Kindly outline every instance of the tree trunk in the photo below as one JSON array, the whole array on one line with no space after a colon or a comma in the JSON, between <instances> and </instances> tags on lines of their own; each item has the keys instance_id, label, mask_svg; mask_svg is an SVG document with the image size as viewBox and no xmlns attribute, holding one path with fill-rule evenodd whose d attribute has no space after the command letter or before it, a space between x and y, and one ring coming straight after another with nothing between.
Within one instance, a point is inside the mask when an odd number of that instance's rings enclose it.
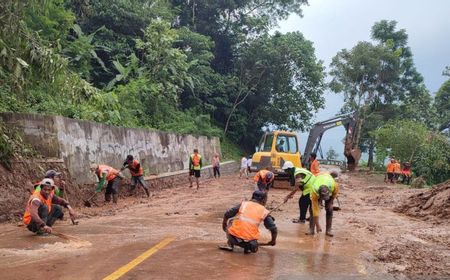
<instances>
[{"instance_id":1,"label":"tree trunk","mask_svg":"<svg viewBox=\"0 0 450 280\"><path fill-rule=\"evenodd\" d=\"M372 171L374 168L373 160L374 158L374 141L370 141L368 151L368 166L370 171Z\"/></svg>"}]
</instances>

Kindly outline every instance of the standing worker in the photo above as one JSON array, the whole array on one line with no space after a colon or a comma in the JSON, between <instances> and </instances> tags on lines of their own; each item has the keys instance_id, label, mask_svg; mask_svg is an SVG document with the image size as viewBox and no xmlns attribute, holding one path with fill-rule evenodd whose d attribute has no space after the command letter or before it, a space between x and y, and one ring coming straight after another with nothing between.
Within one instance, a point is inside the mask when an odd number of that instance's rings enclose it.
<instances>
[{"instance_id":1,"label":"standing worker","mask_svg":"<svg viewBox=\"0 0 450 280\"><path fill-rule=\"evenodd\" d=\"M401 183L404 184L405 184L405 181L408 186L410 184L411 176L411 164L410 162L406 162L403 164L403 168L401 172L402 175L402 179Z\"/></svg>"},{"instance_id":2,"label":"standing worker","mask_svg":"<svg viewBox=\"0 0 450 280\"><path fill-rule=\"evenodd\" d=\"M197 187L198 190L199 188L199 183L200 173L202 166L202 156L198 153L198 149L194 149L194 153L190 156L189 161L189 176L190 188L194 187L193 186L192 181L192 177L195 176L196 183Z\"/></svg>"},{"instance_id":3,"label":"standing worker","mask_svg":"<svg viewBox=\"0 0 450 280\"><path fill-rule=\"evenodd\" d=\"M317 157L316 153L311 153L309 160L310 166L310 170L312 174L316 176L317 175L320 173L320 169L318 160L315 158Z\"/></svg>"},{"instance_id":4,"label":"standing worker","mask_svg":"<svg viewBox=\"0 0 450 280\"><path fill-rule=\"evenodd\" d=\"M295 168L292 163L292 162L288 161L284 163L282 170L287 170L287 172L292 173L294 180L294 185L296 184L302 192L298 202L299 208L299 218L292 221L295 223L306 223L306 214L309 208L310 216L312 216L311 202L310 198L310 194L311 190L316 178L311 172L303 168ZM302 176L299 175L302 174Z\"/></svg>"},{"instance_id":5,"label":"standing worker","mask_svg":"<svg viewBox=\"0 0 450 280\"><path fill-rule=\"evenodd\" d=\"M97 177L99 181L96 188L95 192L100 193L106 184L105 197L105 201L110 203L111 199L111 195L112 193L113 203L117 203L118 199L118 190L122 180L122 176L121 176L119 171L109 166L105 165L91 164L90 169Z\"/></svg>"},{"instance_id":6,"label":"standing worker","mask_svg":"<svg viewBox=\"0 0 450 280\"><path fill-rule=\"evenodd\" d=\"M213 173L214 177L215 178L219 179L220 177L220 161L219 154L217 153L215 153L212 160Z\"/></svg>"},{"instance_id":7,"label":"standing worker","mask_svg":"<svg viewBox=\"0 0 450 280\"><path fill-rule=\"evenodd\" d=\"M252 199L249 201L245 201L238 205L228 210L224 215L222 226L223 230L227 233L227 237L228 241L226 246L219 246L220 249L224 250L233 251L234 246L238 246L244 248L244 253L247 254L251 252L255 254L258 250L258 240L260 236L259 227L260 223L264 221L264 225L271 233L271 241L266 244L273 246L276 244L277 232L277 228L272 217L268 214L270 213L265 207L267 196L266 192L256 191L252 195ZM229 221L231 225L228 227Z\"/></svg>"},{"instance_id":8,"label":"standing worker","mask_svg":"<svg viewBox=\"0 0 450 280\"><path fill-rule=\"evenodd\" d=\"M394 183L394 169L395 159L392 158L388 163L386 169L385 183L386 182Z\"/></svg>"},{"instance_id":9,"label":"standing worker","mask_svg":"<svg viewBox=\"0 0 450 280\"><path fill-rule=\"evenodd\" d=\"M244 173L246 177L247 180L248 178L248 170L247 163L247 159L243 154L243 157L241 159L240 171L239 178L241 178Z\"/></svg>"},{"instance_id":10,"label":"standing worker","mask_svg":"<svg viewBox=\"0 0 450 280\"><path fill-rule=\"evenodd\" d=\"M40 186L40 191L35 191L29 198L23 218L24 223L30 231L37 233L39 235L44 235L52 232L52 226L58 218L62 220L64 213L61 206L67 208L72 219L75 219L75 212L71 207L67 201L55 195L52 189L55 187L53 179L46 178L41 181Z\"/></svg>"},{"instance_id":11,"label":"standing worker","mask_svg":"<svg viewBox=\"0 0 450 280\"><path fill-rule=\"evenodd\" d=\"M312 218L310 218L310 225L308 234L313 236L316 227L320 232L319 217L319 200L325 200L326 220L326 235L331 237L334 236L331 231L332 226L333 208L333 203L339 192L339 187L334 179L339 175L335 170L329 174L325 173L317 175L310 193L312 213Z\"/></svg>"},{"instance_id":12,"label":"standing worker","mask_svg":"<svg viewBox=\"0 0 450 280\"><path fill-rule=\"evenodd\" d=\"M130 192L133 192L138 184L140 184L144 190L148 198L149 196L150 198L150 194L147 186L144 179L144 172L143 168L138 160L134 159L132 155L128 155L120 171L122 171L127 168L129 169L131 176L131 187Z\"/></svg>"},{"instance_id":13,"label":"standing worker","mask_svg":"<svg viewBox=\"0 0 450 280\"><path fill-rule=\"evenodd\" d=\"M272 189L275 176L274 173L266 169L265 169L258 171L254 177L254 181L257 185L255 189L264 192L268 192L271 187Z\"/></svg>"},{"instance_id":14,"label":"standing worker","mask_svg":"<svg viewBox=\"0 0 450 280\"><path fill-rule=\"evenodd\" d=\"M398 160L396 160L394 164L394 175L393 179L394 183L398 183L397 182L401 174L401 168L400 161Z\"/></svg>"}]
</instances>

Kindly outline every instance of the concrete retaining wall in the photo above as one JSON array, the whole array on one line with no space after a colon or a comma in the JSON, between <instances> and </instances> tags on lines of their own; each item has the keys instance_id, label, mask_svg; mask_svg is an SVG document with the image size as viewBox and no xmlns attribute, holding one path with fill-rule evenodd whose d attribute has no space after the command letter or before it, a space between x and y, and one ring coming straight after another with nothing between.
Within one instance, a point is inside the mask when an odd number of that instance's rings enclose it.
<instances>
[{"instance_id":1,"label":"concrete retaining wall","mask_svg":"<svg viewBox=\"0 0 450 280\"><path fill-rule=\"evenodd\" d=\"M216 137L185 135L138 129L111 126L93 122L77 120L56 116L48 116L33 114L1 113L0 117L7 124L23 131L25 140L45 157L58 158L63 160L73 180L80 184L91 183L95 177L88 175L90 163L107 164L116 168L121 168L126 155L130 154L139 160L146 170L146 174L158 174L183 170L188 168L188 159L194 148L198 148L205 166L216 152L220 153L220 140Z\"/></svg>"}]
</instances>

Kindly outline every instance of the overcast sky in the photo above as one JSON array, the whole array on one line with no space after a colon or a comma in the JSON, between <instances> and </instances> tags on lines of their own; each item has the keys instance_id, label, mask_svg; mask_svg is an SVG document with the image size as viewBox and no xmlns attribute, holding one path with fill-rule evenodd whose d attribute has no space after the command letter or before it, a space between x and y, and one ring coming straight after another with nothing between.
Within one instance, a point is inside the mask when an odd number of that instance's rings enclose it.
<instances>
[{"instance_id":1,"label":"overcast sky","mask_svg":"<svg viewBox=\"0 0 450 280\"><path fill-rule=\"evenodd\" d=\"M350 49L360 41L370 41L370 30L374 23L384 19L397 21L397 28L406 30L409 37L408 44L411 48L413 54L416 67L423 76L427 87L431 93L435 93L446 79L442 74L445 66L450 66L450 0L432 0L426 1L408 0L309 0L309 6L303 7L303 18L292 16L286 21L280 22L278 30L283 33L294 31L301 31L306 38L314 43L317 58L324 61L324 65L328 67L333 56L342 49ZM327 92L325 109L318 112L314 121L322 121L335 115L340 109L343 102L341 96ZM343 145L341 141L345 134L344 128L335 128L326 132L322 141L322 148L325 154L331 145L341 155L343 151ZM301 148L303 152L308 133L301 133Z\"/></svg>"}]
</instances>

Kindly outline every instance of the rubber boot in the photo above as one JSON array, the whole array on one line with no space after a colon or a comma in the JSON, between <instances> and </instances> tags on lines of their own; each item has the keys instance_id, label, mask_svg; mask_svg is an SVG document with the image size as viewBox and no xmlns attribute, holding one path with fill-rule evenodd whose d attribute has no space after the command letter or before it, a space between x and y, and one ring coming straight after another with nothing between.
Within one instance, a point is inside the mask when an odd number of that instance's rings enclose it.
<instances>
[{"instance_id":1,"label":"rubber boot","mask_svg":"<svg viewBox=\"0 0 450 280\"><path fill-rule=\"evenodd\" d=\"M105 192L105 200L106 202L110 202L111 200L111 194L106 194Z\"/></svg>"},{"instance_id":2,"label":"rubber boot","mask_svg":"<svg viewBox=\"0 0 450 280\"><path fill-rule=\"evenodd\" d=\"M334 235L331 230L332 226L332 217L326 217L326 235L331 237L335 236Z\"/></svg>"},{"instance_id":3,"label":"rubber boot","mask_svg":"<svg viewBox=\"0 0 450 280\"><path fill-rule=\"evenodd\" d=\"M114 194L112 195L113 199L113 203L117 204L118 198L118 194Z\"/></svg>"},{"instance_id":4,"label":"rubber boot","mask_svg":"<svg viewBox=\"0 0 450 280\"><path fill-rule=\"evenodd\" d=\"M305 233L307 234L305 235L314 235L315 233L315 223L313 218L310 218L309 223L309 231Z\"/></svg>"},{"instance_id":5,"label":"rubber boot","mask_svg":"<svg viewBox=\"0 0 450 280\"><path fill-rule=\"evenodd\" d=\"M148 189L146 188L144 188L144 189L146 193L147 197L150 197L150 194Z\"/></svg>"}]
</instances>

